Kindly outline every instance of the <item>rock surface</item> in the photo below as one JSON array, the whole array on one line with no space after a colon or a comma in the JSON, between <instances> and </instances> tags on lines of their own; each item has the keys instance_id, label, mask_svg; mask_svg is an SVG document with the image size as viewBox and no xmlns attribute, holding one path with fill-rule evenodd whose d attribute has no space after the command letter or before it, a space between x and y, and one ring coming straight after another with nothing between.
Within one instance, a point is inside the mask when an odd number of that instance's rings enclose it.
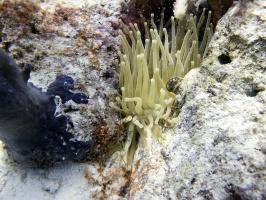
<instances>
[{"instance_id":1,"label":"rock surface","mask_svg":"<svg viewBox=\"0 0 266 200\"><path fill-rule=\"evenodd\" d=\"M192 70L185 78L183 82L183 89L186 93L186 99L179 116L179 121L169 139L161 151L154 147L155 153L149 157L144 157L140 149L135 157L136 163L140 160L140 165L132 172L138 176L133 177L131 188L131 199L266 199L266 156L265 152L266 140L266 131L265 127L266 117L265 91L266 43L266 17L265 2L258 1L248 4L245 10L240 4L236 4L219 22L209 48L208 54L200 69Z\"/></svg>"},{"instance_id":2,"label":"rock surface","mask_svg":"<svg viewBox=\"0 0 266 200\"><path fill-rule=\"evenodd\" d=\"M118 1L112 3L92 1L81 1L76 4L71 1L47 1L43 2L35 1L19 1L5 0L1 9L2 32L1 35L3 39L1 46L16 60L18 65L25 63L29 63L33 68L31 75L30 82L46 91L49 84L52 83L57 75L64 74L73 78L75 82L74 92L83 92L89 96L89 101L88 105L78 105L71 101L62 106L61 113L66 115L69 119L69 131L75 133L78 140L88 141L94 132L101 130L103 126L108 126L107 131L111 136L113 134L117 121L114 117L113 111L108 107L109 98L114 92L117 79L115 75L114 60L116 55L115 48L118 44L117 32L113 26L117 21L120 5Z\"/></svg>"},{"instance_id":3,"label":"rock surface","mask_svg":"<svg viewBox=\"0 0 266 200\"><path fill-rule=\"evenodd\" d=\"M178 117L179 121L175 127L164 127L164 131L167 136L163 144L153 140L150 155L145 153L140 142L136 152L132 171L128 172L123 167L123 163L118 163L119 151L103 164L96 162L58 166L48 169L25 169L10 160L2 148L0 152L0 199L10 200L23 199L57 200L66 199L161 199L266 199L266 105L266 6L265 1L255 1L254 3L244 4L236 3L218 23L206 57L201 68L190 71L183 80L182 89L185 101ZM59 5L57 1L46 1L40 4L43 10L48 4L53 17L57 16L59 21L51 23L47 17L34 29L29 29L32 33L22 34L23 26L4 27L3 32L8 40L3 37L3 44L18 62L27 62L37 67L30 80L45 90L59 72L70 75L79 85L76 89L88 94L92 100L89 108L81 106L80 111L67 112L77 130L83 130L77 137L83 139L97 130L99 134L114 134L117 115L108 108L109 97L115 90L114 70L112 66L116 52L108 51L119 44L114 34L116 30L109 24L117 22L119 7L119 1L101 1L101 3L85 6L85 1L81 4L71 4L71 10L61 12L62 7L67 7L67 3ZM95 129L91 129L91 121L104 121ZM69 108L78 107L72 101ZM26 51L26 44L29 44L30 52ZM38 11L34 19L38 18L40 12ZM6 19L15 20L10 15ZM37 56L43 56L40 60ZM108 125L108 131L104 128Z\"/></svg>"}]
</instances>

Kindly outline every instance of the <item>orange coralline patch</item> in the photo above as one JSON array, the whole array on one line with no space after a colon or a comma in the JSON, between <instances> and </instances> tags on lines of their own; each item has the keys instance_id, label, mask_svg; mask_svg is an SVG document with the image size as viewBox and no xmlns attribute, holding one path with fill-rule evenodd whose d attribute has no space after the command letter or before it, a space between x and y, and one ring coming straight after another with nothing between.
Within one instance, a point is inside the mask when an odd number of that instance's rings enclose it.
<instances>
[{"instance_id":1,"label":"orange coralline patch","mask_svg":"<svg viewBox=\"0 0 266 200\"><path fill-rule=\"evenodd\" d=\"M97 190L93 191L91 194L92 197L96 199L113 199L114 196L124 197L127 193L129 188L129 173L125 168L113 167L107 170L102 166L97 163L92 164L96 172L97 173L94 173L85 168L85 177L88 181L90 183L94 186L99 186Z\"/></svg>"},{"instance_id":2,"label":"orange coralline patch","mask_svg":"<svg viewBox=\"0 0 266 200\"><path fill-rule=\"evenodd\" d=\"M7 49L14 44L16 44L18 49L11 52L11 56L21 58L26 54L30 52L26 57L30 59L29 64L40 65L40 60L44 58L37 55L46 47L46 56L63 56L72 57L78 55L87 55L89 62L93 64L95 68L99 70L102 68L98 58L101 50L108 47L112 46L116 39L110 40L115 33L108 26L112 24L108 18L108 13L104 8L100 7L91 8L85 5L84 6L75 8L63 5L58 3L52 8L50 10L42 8L39 3L28 0L19 1L5 0L0 3L0 12L2 33L0 33L3 38L2 47ZM33 46L30 49L24 46L28 44L27 42L20 42L26 39L30 39L33 44L37 40L44 46L39 49ZM99 15L104 15L108 20L99 22L95 20L95 16L99 17ZM50 41L58 40L58 42L50 42Z\"/></svg>"},{"instance_id":3,"label":"orange coralline patch","mask_svg":"<svg viewBox=\"0 0 266 200\"><path fill-rule=\"evenodd\" d=\"M137 160L135 164L134 168L131 172L130 177L130 193L135 193L137 191L141 190L142 186L142 184L140 180L140 177L141 179L138 169L139 171L139 168L141 160Z\"/></svg>"},{"instance_id":4,"label":"orange coralline patch","mask_svg":"<svg viewBox=\"0 0 266 200\"><path fill-rule=\"evenodd\" d=\"M133 169L129 171L126 168L117 166L107 167L103 166L97 162L91 163L90 167L85 168L85 177L92 186L94 189L91 193L91 197L97 199L116 199L121 197L126 198L124 197L129 197L135 193L143 189L146 183L146 178L148 177L151 170L158 170L160 167L160 160L156 159L156 163L147 163L144 165L141 164L141 160L136 161Z\"/></svg>"},{"instance_id":5,"label":"orange coralline patch","mask_svg":"<svg viewBox=\"0 0 266 200\"><path fill-rule=\"evenodd\" d=\"M1 17L13 16L12 17L12 19L17 22L22 23L28 23L30 18L31 19L40 20L43 14L41 9L39 5L33 3L27 0L21 1L16 1L14 2L10 0L4 0L1 4L0 2L0 7Z\"/></svg>"},{"instance_id":6,"label":"orange coralline patch","mask_svg":"<svg viewBox=\"0 0 266 200\"><path fill-rule=\"evenodd\" d=\"M73 27L78 27L79 23L76 19L78 15L82 15L82 18L86 18L85 21L90 22L90 16L88 12L89 11L82 11L81 13L81 10L77 8L73 8L65 7L59 4L57 4L54 11L55 12L51 12L45 11L45 16L43 19L43 23L38 26L40 30L39 31L44 34L47 33L55 33L58 35L63 35L62 30L57 28L65 24L68 24Z\"/></svg>"},{"instance_id":7,"label":"orange coralline patch","mask_svg":"<svg viewBox=\"0 0 266 200\"><path fill-rule=\"evenodd\" d=\"M93 135L95 142L97 145L97 149L102 149L101 154L98 156L102 158L99 158L100 161L108 151L108 143L109 145L111 140L112 141L116 139L113 137L117 137L117 135L119 135L120 128L119 125L115 125L115 127L110 128L107 124L103 123L104 124L94 124L94 130Z\"/></svg>"},{"instance_id":8,"label":"orange coralline patch","mask_svg":"<svg viewBox=\"0 0 266 200\"><path fill-rule=\"evenodd\" d=\"M151 172L154 171L152 172L158 173L158 170L162 167L162 163L163 161L161 158L157 157L153 157L150 162L148 162L144 164L141 163L141 160L137 160L133 169L132 170L130 177L130 194L132 195L137 192L141 190L142 190L145 185L146 179L151 176Z\"/></svg>"},{"instance_id":9,"label":"orange coralline patch","mask_svg":"<svg viewBox=\"0 0 266 200\"><path fill-rule=\"evenodd\" d=\"M93 27L95 23L92 18L93 18L92 14L89 7L73 8L64 6L60 4L57 4L53 12L46 10L42 9L38 3L35 3L28 0L18 1L4 0L0 5L0 16L5 24L6 24L5 20L8 19L8 25L14 26L13 30L14 29L19 26L19 33L16 30L16 40L21 38L28 34L38 34L34 36L39 36L47 39L55 35L60 36L67 38L73 38L73 42L77 48L83 48L84 50L96 52L101 49L101 43L108 42L108 38L103 37L102 34ZM71 52L67 48L62 50L56 51L63 55L68 54L74 55L76 50L74 48ZM103 9L98 8L93 11L102 14L106 14ZM97 67L100 64L95 61L94 61Z\"/></svg>"},{"instance_id":10,"label":"orange coralline patch","mask_svg":"<svg viewBox=\"0 0 266 200\"><path fill-rule=\"evenodd\" d=\"M13 19L8 24L15 27L20 26L20 30L24 29L23 34L33 33L37 33L42 36L46 36L52 33L56 33L58 35L62 35L60 27L65 21L71 22L71 16L75 15L75 11L78 9L68 8L64 8L58 4L55 9L55 12L52 13L42 9L39 4L32 1L27 0L19 1L4 0L0 5L0 15L3 19L4 22L6 18L7 19Z\"/></svg>"},{"instance_id":11,"label":"orange coralline patch","mask_svg":"<svg viewBox=\"0 0 266 200\"><path fill-rule=\"evenodd\" d=\"M71 17L76 14L74 13L78 10L76 9L75 9L67 7L63 7L62 5L58 4L57 4L55 8L55 12L54 15L59 18L56 19L59 21L59 22L63 20L65 21L69 21L70 20L71 22L72 18Z\"/></svg>"},{"instance_id":12,"label":"orange coralline patch","mask_svg":"<svg viewBox=\"0 0 266 200\"><path fill-rule=\"evenodd\" d=\"M130 186L131 190L130 191L131 194L133 194L137 191L141 190L143 186L143 180L145 180L145 177L148 176L150 169L151 168L150 163L146 163L148 164L144 166L143 165L141 170L139 169L141 160L137 160L136 163L135 167L132 171L130 179L131 179ZM145 186L145 183L144 184Z\"/></svg>"},{"instance_id":13,"label":"orange coralline patch","mask_svg":"<svg viewBox=\"0 0 266 200\"><path fill-rule=\"evenodd\" d=\"M93 64L98 71L100 69L100 65L97 55L94 51L89 51L88 54L89 59L92 64Z\"/></svg>"},{"instance_id":14,"label":"orange coralline patch","mask_svg":"<svg viewBox=\"0 0 266 200\"><path fill-rule=\"evenodd\" d=\"M18 30L20 31L14 31L13 35L15 35L15 40L22 38L26 35L30 33L34 33L38 32L36 25L42 23L43 16L44 14L42 10L38 5L28 1L29 0L19 1L3 0L5 1L0 2L0 15L2 26L5 22L5 20L8 20L8 26L9 28ZM3 47L5 46L3 42ZM3 34L5 35L4 31Z\"/></svg>"},{"instance_id":15,"label":"orange coralline patch","mask_svg":"<svg viewBox=\"0 0 266 200\"><path fill-rule=\"evenodd\" d=\"M111 137L111 133L108 130L108 126L105 124L95 124L94 127L94 134L96 141L97 142L99 146L103 146L107 144L108 144L109 141Z\"/></svg>"}]
</instances>

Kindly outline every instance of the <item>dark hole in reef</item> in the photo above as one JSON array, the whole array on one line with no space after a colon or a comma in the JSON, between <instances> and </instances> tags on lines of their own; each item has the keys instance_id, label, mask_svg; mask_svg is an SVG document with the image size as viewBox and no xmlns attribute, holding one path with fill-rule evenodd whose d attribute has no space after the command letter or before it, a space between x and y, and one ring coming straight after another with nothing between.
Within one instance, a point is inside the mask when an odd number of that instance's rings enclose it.
<instances>
[{"instance_id":1,"label":"dark hole in reef","mask_svg":"<svg viewBox=\"0 0 266 200\"><path fill-rule=\"evenodd\" d=\"M7 52L9 53L9 48L11 47L11 43L9 42L3 42L3 49Z\"/></svg>"},{"instance_id":2,"label":"dark hole in reef","mask_svg":"<svg viewBox=\"0 0 266 200\"><path fill-rule=\"evenodd\" d=\"M208 190L201 190L197 193L204 198L206 200L214 199L213 198L213 194Z\"/></svg>"},{"instance_id":3,"label":"dark hole in reef","mask_svg":"<svg viewBox=\"0 0 266 200\"><path fill-rule=\"evenodd\" d=\"M102 77L106 79L108 79L114 77L114 74L111 68L108 68L107 70L103 72Z\"/></svg>"},{"instance_id":4,"label":"dark hole in reef","mask_svg":"<svg viewBox=\"0 0 266 200\"><path fill-rule=\"evenodd\" d=\"M218 59L221 65L222 63L222 65L225 64L231 63L231 59L228 55L224 54L223 54L219 56Z\"/></svg>"},{"instance_id":5,"label":"dark hole in reef","mask_svg":"<svg viewBox=\"0 0 266 200\"><path fill-rule=\"evenodd\" d=\"M190 184L194 184L196 182L196 178L192 178L192 181L191 179Z\"/></svg>"},{"instance_id":6,"label":"dark hole in reef","mask_svg":"<svg viewBox=\"0 0 266 200\"><path fill-rule=\"evenodd\" d=\"M125 197L128 193L129 189L130 189L128 184L127 184L120 189L120 193L119 196Z\"/></svg>"},{"instance_id":7,"label":"dark hole in reef","mask_svg":"<svg viewBox=\"0 0 266 200\"><path fill-rule=\"evenodd\" d=\"M112 45L111 45L107 47L107 51L114 51L115 49L116 48Z\"/></svg>"},{"instance_id":8,"label":"dark hole in reef","mask_svg":"<svg viewBox=\"0 0 266 200\"><path fill-rule=\"evenodd\" d=\"M255 90L250 90L252 91L246 91L245 94L250 97L253 97L257 95L259 91Z\"/></svg>"},{"instance_id":9,"label":"dark hole in reef","mask_svg":"<svg viewBox=\"0 0 266 200\"><path fill-rule=\"evenodd\" d=\"M35 24L32 24L31 27L31 32L34 34L38 34L39 32L36 28Z\"/></svg>"},{"instance_id":10,"label":"dark hole in reef","mask_svg":"<svg viewBox=\"0 0 266 200\"><path fill-rule=\"evenodd\" d=\"M236 186L233 185L235 184L230 183L229 184L225 186L225 190L228 194L227 198L225 199L228 200L242 200L242 198L240 194L238 194L236 188L237 190Z\"/></svg>"},{"instance_id":11,"label":"dark hole in reef","mask_svg":"<svg viewBox=\"0 0 266 200\"><path fill-rule=\"evenodd\" d=\"M36 60L40 60L42 58L38 55L35 56Z\"/></svg>"},{"instance_id":12,"label":"dark hole in reef","mask_svg":"<svg viewBox=\"0 0 266 200\"><path fill-rule=\"evenodd\" d=\"M242 200L241 196L237 194L231 194L225 199L230 200Z\"/></svg>"},{"instance_id":13,"label":"dark hole in reef","mask_svg":"<svg viewBox=\"0 0 266 200\"><path fill-rule=\"evenodd\" d=\"M265 149L261 149L262 153L264 153L266 156L266 147Z\"/></svg>"}]
</instances>

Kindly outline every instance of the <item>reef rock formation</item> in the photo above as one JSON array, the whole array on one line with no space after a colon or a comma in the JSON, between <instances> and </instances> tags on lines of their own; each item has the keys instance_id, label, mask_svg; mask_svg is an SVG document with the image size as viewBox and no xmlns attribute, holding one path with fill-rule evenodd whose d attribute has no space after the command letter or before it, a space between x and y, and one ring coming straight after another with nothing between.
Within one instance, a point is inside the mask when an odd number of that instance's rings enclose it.
<instances>
[{"instance_id":1,"label":"reef rock formation","mask_svg":"<svg viewBox=\"0 0 266 200\"><path fill-rule=\"evenodd\" d=\"M206 57L202 64L201 68L192 70L185 76L181 88L185 94L185 100L179 116L179 120L164 147L160 151L155 141L151 152L155 153L151 156L143 156L143 151L140 147L135 155L135 167L132 171L130 190L131 199L265 199L266 177L266 150L265 124L266 120L266 78L265 71L266 61L265 57L266 47L266 22L265 1L256 1L253 3L248 1L244 10L242 2L237 2L218 23Z\"/></svg>"},{"instance_id":2,"label":"reef rock formation","mask_svg":"<svg viewBox=\"0 0 266 200\"><path fill-rule=\"evenodd\" d=\"M128 171L114 159L106 160L104 164L100 162L76 163L43 170L24 169L11 163L4 151L0 151L0 198L10 200L29 199L33 196L39 199L57 200L68 199L174 199L219 199L265 199L265 175L266 145L265 132L266 114L265 74L266 30L265 1L239 1L234 4L218 23L208 51L201 67L190 71L181 82L179 88L182 98L176 103L178 123L174 127L162 126L162 131L166 138L161 144L155 139L151 140L151 153L147 155L141 142L136 151L132 165L132 170ZM78 130L77 138L86 138L91 132L96 132L99 143L99 149L107 144L110 134L115 133L112 125L117 121L117 115L108 107L110 94L114 93L115 73L111 66L115 56L112 46L116 47L117 31L110 24L116 27L119 13L119 1L100 0L96 6L86 6L84 2L95 2L93 1L74 1L64 0L64 5L56 4L61 1L48 0L41 3L42 9L46 4L52 13L44 10L40 13L28 12L34 16L23 20L35 19L38 23L32 22L29 26L25 23L14 22L14 9L19 13L23 7L9 5L9 9L3 11L2 45L18 63L31 63L34 67L30 81L45 90L58 74L67 74L75 79L75 88L89 96L88 104L80 104L74 105L72 100L68 101L64 104L74 109L64 112L70 121L69 129ZM122 146L124 140L117 139L115 145ZM43 13L44 18L39 22L37 17ZM78 111L74 110L77 105L81 107ZM54 42L60 45L55 47ZM118 151L116 156L121 156ZM8 15L5 11L10 11Z\"/></svg>"}]
</instances>

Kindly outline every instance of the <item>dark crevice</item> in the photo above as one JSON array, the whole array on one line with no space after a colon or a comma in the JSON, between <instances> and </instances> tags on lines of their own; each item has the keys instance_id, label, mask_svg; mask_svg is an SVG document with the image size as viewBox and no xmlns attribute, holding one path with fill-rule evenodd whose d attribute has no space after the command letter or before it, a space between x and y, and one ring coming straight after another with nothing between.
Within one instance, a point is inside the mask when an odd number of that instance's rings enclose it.
<instances>
[{"instance_id":1,"label":"dark crevice","mask_svg":"<svg viewBox=\"0 0 266 200\"><path fill-rule=\"evenodd\" d=\"M228 64L232 62L230 57L228 56L230 55L225 54L221 54L218 58L218 59L220 63L220 64L225 65L223 64Z\"/></svg>"},{"instance_id":2,"label":"dark crevice","mask_svg":"<svg viewBox=\"0 0 266 200\"><path fill-rule=\"evenodd\" d=\"M36 34L40 33L39 32L36 27L35 24L32 24L31 27L31 33Z\"/></svg>"},{"instance_id":3,"label":"dark crevice","mask_svg":"<svg viewBox=\"0 0 266 200\"><path fill-rule=\"evenodd\" d=\"M254 97L260 92L257 90L252 90L250 91L246 91L245 94L250 97Z\"/></svg>"},{"instance_id":4,"label":"dark crevice","mask_svg":"<svg viewBox=\"0 0 266 200\"><path fill-rule=\"evenodd\" d=\"M3 42L2 49L4 49L8 54L10 52L9 49L11 46L12 45L11 42Z\"/></svg>"}]
</instances>

